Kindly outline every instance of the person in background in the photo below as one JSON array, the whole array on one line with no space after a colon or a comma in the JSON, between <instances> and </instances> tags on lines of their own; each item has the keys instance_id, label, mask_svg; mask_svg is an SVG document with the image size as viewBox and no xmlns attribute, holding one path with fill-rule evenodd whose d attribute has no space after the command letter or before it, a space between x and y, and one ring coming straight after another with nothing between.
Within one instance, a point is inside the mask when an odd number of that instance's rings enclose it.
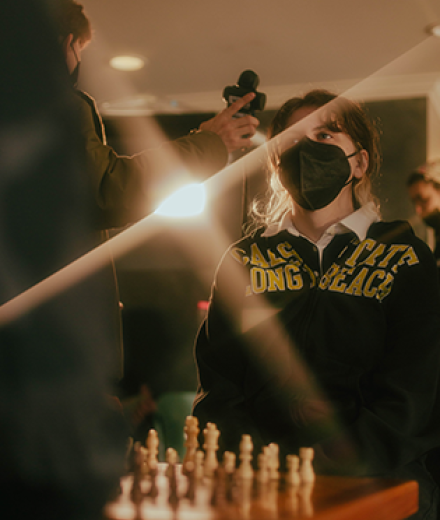
<instances>
[{"instance_id":1,"label":"person in background","mask_svg":"<svg viewBox=\"0 0 440 520\"><path fill-rule=\"evenodd\" d=\"M413 203L417 215L421 218L425 225L432 229L434 237L434 242L431 246L433 250L437 265L437 272L440 278L440 161L431 161L419 167L407 177L407 188L409 196ZM429 469L435 476L437 482L440 482L440 447L431 452L427 462Z\"/></svg>"},{"instance_id":2,"label":"person in background","mask_svg":"<svg viewBox=\"0 0 440 520\"><path fill-rule=\"evenodd\" d=\"M359 104L323 90L314 90L286 102L275 115L269 131L273 153L270 158L271 198L255 205L250 233L227 250L216 272L207 317L197 336L195 353L200 383L193 410L202 430L207 422L215 423L220 431L221 449L238 452L242 433L253 436L255 462L260 449L270 443L278 444L282 464L287 453L298 454L299 447L314 447L314 467L317 474L333 474L395 477L418 480L420 496L418 519L436 519L439 488L425 464L428 453L440 444L439 382L440 362L440 297L433 254L405 221L382 222L379 207L371 191L371 180L378 170L380 161L378 133Z\"/></svg>"},{"instance_id":3,"label":"person in background","mask_svg":"<svg viewBox=\"0 0 440 520\"><path fill-rule=\"evenodd\" d=\"M0 7L0 61L5 80L0 83L0 180L1 186L0 253L1 257L0 284L0 502L3 518L46 520L94 520L101 518L103 506L117 487L125 466L126 424L104 397L110 392L114 367L108 352L113 340L108 328L111 317L104 302L112 296L105 281L97 275L84 280L7 321L2 305L90 250L93 228L90 212L90 190L83 176L86 159L76 114L72 106L69 82L46 0L2 0Z\"/></svg>"},{"instance_id":4,"label":"person in background","mask_svg":"<svg viewBox=\"0 0 440 520\"><path fill-rule=\"evenodd\" d=\"M251 146L251 140L259 123L258 119L248 115L238 118L233 117L239 110L253 99L254 94L249 94L201 125L199 129L179 139L151 149L151 143L145 142L146 150L131 157L118 155L106 142L105 129L94 100L90 95L76 88L80 68L82 52L92 40L92 27L82 4L73 0L52 0L52 6L59 40L71 79L85 147L90 188L93 195L96 230L100 231L100 242L108 240L110 228L119 228L133 223L154 211L162 198L169 194L169 186L173 186L173 180L181 178L202 181L225 167L231 152ZM113 260L109 258L108 268L108 278L114 289L113 307L114 311L114 329L119 342L119 366L115 379L119 380L123 373L123 352L122 327L118 286ZM137 397L126 403L124 407L134 426L140 421L139 415L151 413L156 406L148 391L141 391ZM183 171L190 171L190 176ZM139 404L133 409L135 403Z\"/></svg>"},{"instance_id":5,"label":"person in background","mask_svg":"<svg viewBox=\"0 0 440 520\"><path fill-rule=\"evenodd\" d=\"M437 261L437 266L440 274L440 162L432 162L424 165L418 168L408 176L407 185L408 194L414 205L415 211L425 224L433 230L435 239L434 254Z\"/></svg>"}]
</instances>

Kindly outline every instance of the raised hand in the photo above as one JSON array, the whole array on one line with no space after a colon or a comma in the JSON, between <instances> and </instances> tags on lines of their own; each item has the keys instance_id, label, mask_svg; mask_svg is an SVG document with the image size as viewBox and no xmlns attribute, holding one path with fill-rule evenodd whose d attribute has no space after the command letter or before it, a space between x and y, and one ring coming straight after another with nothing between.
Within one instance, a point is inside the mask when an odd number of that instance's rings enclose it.
<instances>
[{"instance_id":1,"label":"raised hand","mask_svg":"<svg viewBox=\"0 0 440 520\"><path fill-rule=\"evenodd\" d=\"M236 150L251 147L252 144L251 139L255 133L259 123L258 119L250 115L244 115L240 117L234 117L239 110L254 99L255 94L251 92L238 99L228 107L209 120L204 122L200 126L200 130L205 130L217 133L222 139L230 153Z\"/></svg>"}]
</instances>

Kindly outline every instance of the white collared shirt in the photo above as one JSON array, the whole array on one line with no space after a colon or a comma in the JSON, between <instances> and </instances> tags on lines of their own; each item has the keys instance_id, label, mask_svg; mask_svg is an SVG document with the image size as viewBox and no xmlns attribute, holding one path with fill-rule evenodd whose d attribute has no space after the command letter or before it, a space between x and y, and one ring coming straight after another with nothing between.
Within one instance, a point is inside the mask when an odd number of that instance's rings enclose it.
<instances>
[{"instance_id":1,"label":"white collared shirt","mask_svg":"<svg viewBox=\"0 0 440 520\"><path fill-rule=\"evenodd\" d=\"M321 260L323 251L331 241L336 234L341 234L349 231L354 232L361 242L366 238L367 231L371 224L378 221L379 219L375 204L371 202L360 208L338 222L333 224L327 228L320 238L315 242L306 236L300 233L293 223L292 219L291 212L286 212L280 222L269 225L262 236L267 237L273 236L284 230L295 236L302 236L317 247Z\"/></svg>"}]
</instances>

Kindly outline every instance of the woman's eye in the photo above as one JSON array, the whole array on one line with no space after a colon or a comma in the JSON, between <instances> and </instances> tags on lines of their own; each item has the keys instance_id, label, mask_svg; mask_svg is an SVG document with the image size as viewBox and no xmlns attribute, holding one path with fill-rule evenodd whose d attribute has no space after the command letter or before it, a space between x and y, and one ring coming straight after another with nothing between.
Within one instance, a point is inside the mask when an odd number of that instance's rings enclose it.
<instances>
[{"instance_id":1,"label":"woman's eye","mask_svg":"<svg viewBox=\"0 0 440 520\"><path fill-rule=\"evenodd\" d=\"M331 134L327 132L322 131L320 132L319 132L317 136L319 140L327 140L332 138L332 136Z\"/></svg>"}]
</instances>

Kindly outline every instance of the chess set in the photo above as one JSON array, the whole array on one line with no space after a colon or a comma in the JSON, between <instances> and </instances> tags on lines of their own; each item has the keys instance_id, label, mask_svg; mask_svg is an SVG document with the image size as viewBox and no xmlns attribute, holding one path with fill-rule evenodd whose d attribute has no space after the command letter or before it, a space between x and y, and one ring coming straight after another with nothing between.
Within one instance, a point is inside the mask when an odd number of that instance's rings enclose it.
<instances>
[{"instance_id":1,"label":"chess set","mask_svg":"<svg viewBox=\"0 0 440 520\"><path fill-rule=\"evenodd\" d=\"M298 454L286 455L286 472L279 472L280 464L278 446L273 443L263 448L257 459L257 469L252 465L253 445L251 435L242 435L238 460L234 452L224 452L221 462L217 456L219 431L214 423L208 423L203 431L203 444L199 450L199 425L196 417L187 416L184 431L186 452L181 463L175 448L166 448L166 462L158 462L159 440L156 430L150 430L144 446L137 442L131 442L127 451L127 465L130 460L128 474L122 478L117 495L104 509L104 520L224 520L247 519L263 520L300 519L340 520L351 519L400 520L417 510L418 491L416 482L400 482L389 479L361 479L342 477L315 476L313 465L313 448L301 448Z\"/></svg>"},{"instance_id":2,"label":"chess set","mask_svg":"<svg viewBox=\"0 0 440 520\"><path fill-rule=\"evenodd\" d=\"M181 518L219 518L225 515L233 519L235 515L245 518L250 514L253 503L259 503L261 507L271 510L277 509L278 495L281 488L290 498L288 509L293 513L310 513L311 506L310 499L315 479L312 462L313 448L301 448L298 455L287 455L287 472L281 476L279 469L280 464L277 444L271 443L258 456L258 470L252 469L253 445L251 436L243 433L240 445L239 462L233 452L225 452L221 462L217 456L219 431L214 423L208 423L203 431L203 450L199 449L199 425L196 417L188 415L184 429L186 454L180 464L176 450L170 447L166 451L166 462L158 462L159 437L155 429L150 430L144 446L138 442L129 444L126 460L132 460L132 471L122 478L119 494L105 509L105 518L109 520L131 520L176 518L177 513Z\"/></svg>"}]
</instances>

